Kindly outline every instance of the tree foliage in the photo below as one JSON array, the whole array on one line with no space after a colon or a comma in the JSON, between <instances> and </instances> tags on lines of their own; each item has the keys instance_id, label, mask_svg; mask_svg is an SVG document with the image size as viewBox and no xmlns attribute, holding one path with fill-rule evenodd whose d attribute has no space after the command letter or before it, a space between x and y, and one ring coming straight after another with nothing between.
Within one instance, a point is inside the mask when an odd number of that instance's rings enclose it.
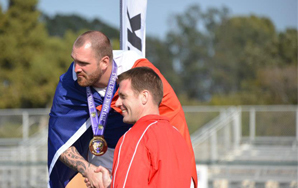
<instances>
[{"instance_id":1,"label":"tree foliage","mask_svg":"<svg viewBox=\"0 0 298 188\"><path fill-rule=\"evenodd\" d=\"M1 108L34 106L34 104L47 99L51 97L48 93L39 88L43 86L47 79L43 74L46 71L41 69L40 63L38 60L38 54L41 54L46 47L45 37L46 39L46 31L42 24L38 22L39 13L36 9L37 0L30 0L26 1L18 0L10 0L9 4L9 8L6 13L3 13L1 17L0 34L0 45L1 51L0 62L1 66L0 87L0 106ZM36 93L41 94L33 100L32 98ZM39 75L35 75L34 72L37 68ZM36 78L32 76L37 76Z\"/></svg>"},{"instance_id":2,"label":"tree foliage","mask_svg":"<svg viewBox=\"0 0 298 188\"><path fill-rule=\"evenodd\" d=\"M82 30L83 29L93 30L97 30L101 31L107 35L110 39L115 39L119 37L119 31L116 29L104 23L98 19L94 19L90 21L80 16L76 15L64 15L58 14L56 15L52 18L44 14L42 17L42 20L45 24L48 32L50 36L58 36L62 38L66 32L67 31L72 31L76 33Z\"/></svg>"},{"instance_id":3,"label":"tree foliage","mask_svg":"<svg viewBox=\"0 0 298 188\"><path fill-rule=\"evenodd\" d=\"M273 24L268 18L253 16L230 17L228 9L224 8L220 9L209 9L204 13L198 5L194 5L183 13L174 17L173 21L174 25L169 34L167 39L169 47L175 59L179 61L179 70L176 71L177 76L182 79L182 85L178 88L190 99L196 99L200 101L218 105L225 104L297 104L297 70L297 37L297 29L291 29L278 33ZM270 76L274 76L274 79L269 79ZM279 84L279 89L275 86Z\"/></svg>"},{"instance_id":4,"label":"tree foliage","mask_svg":"<svg viewBox=\"0 0 298 188\"><path fill-rule=\"evenodd\" d=\"M0 56L1 71L0 80L0 108L26 108L45 107L49 105L53 97L58 78L66 69L71 61L69 48L76 36L69 37L70 34L66 34L63 40L53 37L48 36L45 26L39 21L40 13L36 8L37 0L30 0L26 1L18 0L10 0L8 10L1 15L0 36L0 47L2 52Z\"/></svg>"},{"instance_id":5,"label":"tree foliage","mask_svg":"<svg viewBox=\"0 0 298 188\"><path fill-rule=\"evenodd\" d=\"M173 27L167 36L167 44L171 50L176 64L176 71L177 75L181 80L181 84L178 89L188 96L190 98L204 101L209 99L210 97L211 70L209 65L209 61L213 53L213 43L214 33L217 29L219 22L226 19L228 12L225 7L221 10L209 9L206 13L202 12L199 6L195 5L186 10L184 14L174 16L172 22L172 27Z\"/></svg>"},{"instance_id":6,"label":"tree foliage","mask_svg":"<svg viewBox=\"0 0 298 188\"><path fill-rule=\"evenodd\" d=\"M198 5L192 5L183 13L171 16L171 27L164 41L147 35L146 44L146 56L153 64L157 66L172 86L184 104L208 104L223 105L246 104L297 104L297 29L289 28L284 31L277 32L272 22L267 18L252 16L230 17L228 9L224 7L220 9L211 8L203 12ZM73 43L79 34L87 30L101 30L111 39L114 49L119 49L119 31L97 19L87 20L77 15L57 15L52 18L46 15L42 15L36 8L38 0L10 0L8 9L3 12L0 6L0 64L1 68L0 81L0 108L27 108L46 107L50 105L60 76L65 72L72 60L70 56Z\"/></svg>"},{"instance_id":7,"label":"tree foliage","mask_svg":"<svg viewBox=\"0 0 298 188\"><path fill-rule=\"evenodd\" d=\"M172 87L177 89L174 91L178 94L180 93L178 87L180 84L181 86L181 80L176 76L175 69L173 63L173 59L170 51L167 45L163 42L158 39L151 37L147 37L146 40L146 56L149 60L151 62L162 72L164 77L171 82Z\"/></svg>"},{"instance_id":8,"label":"tree foliage","mask_svg":"<svg viewBox=\"0 0 298 188\"><path fill-rule=\"evenodd\" d=\"M231 18L220 27L216 35L215 52L214 60L215 74L211 77L215 80L213 97L216 99L220 96L231 96L229 100L231 104L297 104L297 31L288 30L284 33L277 33L272 22L266 18L260 18L253 16L248 17L237 17ZM281 94L281 90L285 92L291 91L289 98ZM288 87L279 87L278 92L276 89L277 84L281 86L285 83ZM237 102L233 101L233 98L241 99ZM296 34L291 35L291 31ZM288 80L286 84L283 80ZM287 37L289 41L284 40ZM285 41L288 45L285 46ZM287 72L290 74L283 74Z\"/></svg>"}]
</instances>

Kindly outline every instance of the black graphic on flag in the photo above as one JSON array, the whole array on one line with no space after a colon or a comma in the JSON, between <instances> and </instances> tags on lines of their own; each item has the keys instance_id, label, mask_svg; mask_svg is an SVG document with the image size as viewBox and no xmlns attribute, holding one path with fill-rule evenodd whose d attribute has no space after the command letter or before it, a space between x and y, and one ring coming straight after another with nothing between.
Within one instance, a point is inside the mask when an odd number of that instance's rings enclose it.
<instances>
[{"instance_id":1,"label":"black graphic on flag","mask_svg":"<svg viewBox=\"0 0 298 188\"><path fill-rule=\"evenodd\" d=\"M136 48L141 51L142 51L142 42L141 38L138 37L135 32L136 31L140 29L141 29L141 14L139 14L131 18L130 17L128 10L127 11L127 15L130 23L131 29L132 30L131 32L128 28L127 31L127 33L128 41ZM130 50L129 46L128 49L129 50Z\"/></svg>"}]
</instances>

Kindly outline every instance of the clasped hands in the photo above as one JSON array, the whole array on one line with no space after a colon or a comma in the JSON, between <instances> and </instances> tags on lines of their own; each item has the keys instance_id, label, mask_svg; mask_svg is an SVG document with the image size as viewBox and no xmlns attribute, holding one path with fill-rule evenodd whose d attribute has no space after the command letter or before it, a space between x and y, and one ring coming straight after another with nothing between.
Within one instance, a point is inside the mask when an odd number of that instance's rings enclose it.
<instances>
[{"instance_id":1,"label":"clasped hands","mask_svg":"<svg viewBox=\"0 0 298 188\"><path fill-rule=\"evenodd\" d=\"M106 167L98 166L98 167L91 165L94 167L91 167L88 174L86 174L86 176L84 180L85 184L86 184L87 188L109 188L110 185L112 180L111 178L111 174L108 169L104 168Z\"/></svg>"}]
</instances>

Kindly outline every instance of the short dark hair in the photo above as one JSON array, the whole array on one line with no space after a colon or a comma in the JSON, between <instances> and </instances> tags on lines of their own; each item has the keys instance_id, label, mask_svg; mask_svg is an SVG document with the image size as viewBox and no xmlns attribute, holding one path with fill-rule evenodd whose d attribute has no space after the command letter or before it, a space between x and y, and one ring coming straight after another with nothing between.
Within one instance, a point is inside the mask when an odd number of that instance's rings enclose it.
<instances>
[{"instance_id":1,"label":"short dark hair","mask_svg":"<svg viewBox=\"0 0 298 188\"><path fill-rule=\"evenodd\" d=\"M75 42L74 45L75 47L79 47L83 46L86 42L90 42L91 44L91 46L95 53L95 56L99 59L100 59L105 56L108 56L112 61L113 57L112 46L109 39L106 35L99 31L87 31L79 36Z\"/></svg>"},{"instance_id":2,"label":"short dark hair","mask_svg":"<svg viewBox=\"0 0 298 188\"><path fill-rule=\"evenodd\" d=\"M163 96L163 86L162 81L158 75L155 71L148 67L136 67L124 72L118 76L118 81L119 83L124 80L130 80L132 89L138 93L139 93L144 90L147 90L152 94L154 102L159 106L162 100Z\"/></svg>"}]
</instances>

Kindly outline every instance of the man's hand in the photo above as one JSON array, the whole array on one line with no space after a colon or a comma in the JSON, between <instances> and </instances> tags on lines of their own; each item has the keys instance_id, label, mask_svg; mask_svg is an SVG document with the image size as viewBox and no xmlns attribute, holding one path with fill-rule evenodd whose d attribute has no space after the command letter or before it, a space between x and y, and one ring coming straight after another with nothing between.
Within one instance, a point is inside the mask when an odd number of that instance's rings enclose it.
<instances>
[{"instance_id":1,"label":"man's hand","mask_svg":"<svg viewBox=\"0 0 298 188\"><path fill-rule=\"evenodd\" d=\"M99 180L97 185L94 186L94 182L93 182L88 178L85 179L85 181L87 188L108 188L110 185L112 180L111 179L111 173L105 168L101 166L100 166L98 167L97 167L95 171L94 171L100 180ZM97 187L98 186L100 187Z\"/></svg>"},{"instance_id":2,"label":"man's hand","mask_svg":"<svg viewBox=\"0 0 298 188\"><path fill-rule=\"evenodd\" d=\"M97 167L91 164L90 165L89 169L88 167L87 169L84 177L85 177L85 182L87 187L90 188L105 188L104 186L103 177L102 173L97 171ZM88 181L87 183L86 181L87 179Z\"/></svg>"},{"instance_id":3,"label":"man's hand","mask_svg":"<svg viewBox=\"0 0 298 188\"><path fill-rule=\"evenodd\" d=\"M63 162L66 165L76 171L77 171L82 174L83 177L88 178L90 185L93 188L99 188L103 187L102 176L102 174L100 173L95 173L95 172L97 169L97 167L91 164L83 158L74 146L72 146L69 148L64 152L60 155L59 160Z\"/></svg>"}]
</instances>

